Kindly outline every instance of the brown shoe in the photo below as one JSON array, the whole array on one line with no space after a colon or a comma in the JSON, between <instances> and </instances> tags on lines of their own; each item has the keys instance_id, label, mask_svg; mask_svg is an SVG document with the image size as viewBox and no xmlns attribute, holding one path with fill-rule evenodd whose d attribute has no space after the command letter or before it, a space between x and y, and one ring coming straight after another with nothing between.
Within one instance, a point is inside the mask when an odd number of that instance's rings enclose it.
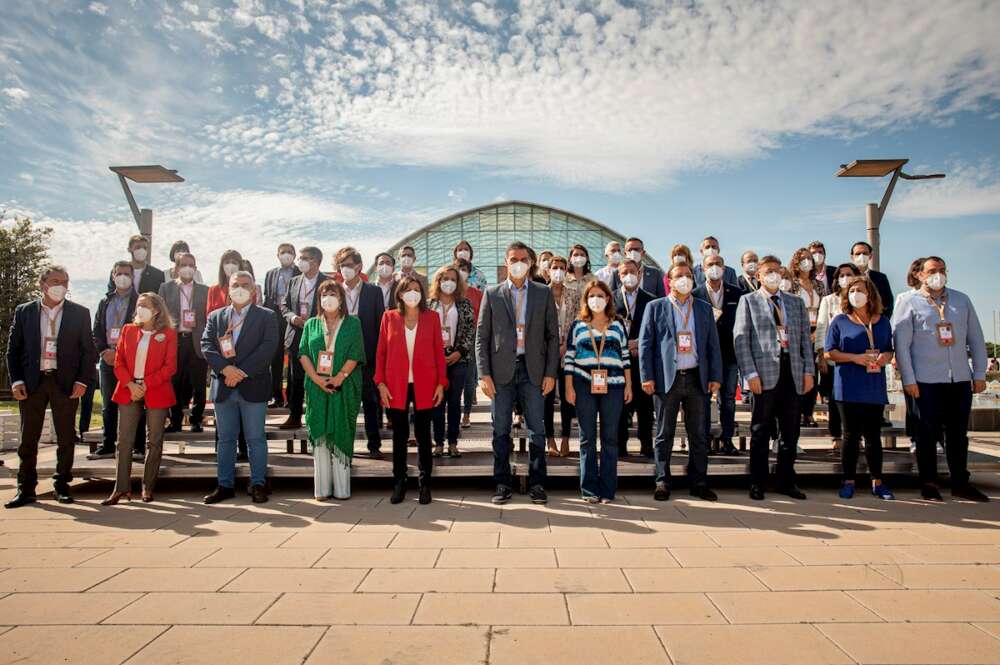
<instances>
[{"instance_id":1,"label":"brown shoe","mask_svg":"<svg viewBox=\"0 0 1000 665\"><path fill-rule=\"evenodd\" d=\"M290 416L284 422L279 425L279 430L291 430L300 429L302 426L301 419Z\"/></svg>"}]
</instances>

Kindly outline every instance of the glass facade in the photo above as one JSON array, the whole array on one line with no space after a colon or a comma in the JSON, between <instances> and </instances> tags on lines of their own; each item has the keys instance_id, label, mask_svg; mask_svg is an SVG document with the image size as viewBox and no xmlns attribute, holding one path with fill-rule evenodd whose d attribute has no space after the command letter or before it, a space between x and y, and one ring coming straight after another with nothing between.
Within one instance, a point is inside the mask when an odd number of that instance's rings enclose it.
<instances>
[{"instance_id":1,"label":"glass facade","mask_svg":"<svg viewBox=\"0 0 1000 665\"><path fill-rule=\"evenodd\" d=\"M491 284L505 278L503 264L506 246L518 239L539 252L546 250L568 257L569 248L576 243L587 247L591 260L591 270L595 271L605 265L604 248L608 242L617 241L624 245L625 237L596 222L561 210L524 202L503 202L455 214L427 226L405 238L386 251L396 257L400 247L410 245L415 249L417 256L416 266L419 271L429 275L453 260L452 250L459 241L464 239L472 245L474 251L473 264L483 272ZM647 261L656 265L647 255Z\"/></svg>"}]
</instances>

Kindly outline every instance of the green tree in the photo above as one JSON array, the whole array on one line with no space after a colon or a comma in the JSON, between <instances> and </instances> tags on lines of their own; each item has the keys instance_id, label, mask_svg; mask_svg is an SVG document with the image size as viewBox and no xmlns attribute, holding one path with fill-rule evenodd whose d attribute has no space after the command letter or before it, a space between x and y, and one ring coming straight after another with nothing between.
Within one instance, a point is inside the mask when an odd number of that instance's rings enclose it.
<instances>
[{"instance_id":1,"label":"green tree","mask_svg":"<svg viewBox=\"0 0 1000 665\"><path fill-rule=\"evenodd\" d=\"M41 268L48 260L49 240L53 229L34 225L29 218L16 218L7 221L0 214L0 340L5 352L0 357L0 393L9 399L9 377L6 364L6 348L15 309L19 304L40 296L37 276Z\"/></svg>"}]
</instances>

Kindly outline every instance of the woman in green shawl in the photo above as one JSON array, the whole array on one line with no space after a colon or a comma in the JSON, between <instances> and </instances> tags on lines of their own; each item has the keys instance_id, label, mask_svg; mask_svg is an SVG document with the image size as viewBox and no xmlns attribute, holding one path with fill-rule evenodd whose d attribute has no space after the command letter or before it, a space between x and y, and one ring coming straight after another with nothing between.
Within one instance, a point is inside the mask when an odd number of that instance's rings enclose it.
<instances>
[{"instance_id":1,"label":"woman in green shawl","mask_svg":"<svg viewBox=\"0 0 1000 665\"><path fill-rule=\"evenodd\" d=\"M360 319L348 314L347 301L342 285L329 279L319 286L321 314L308 320L305 325L299 347L299 359L309 379L305 384L306 422L314 456L314 495L319 501L329 498L346 499L350 497L350 469L354 446L356 425L362 394L362 372L357 370L366 362Z\"/></svg>"}]
</instances>

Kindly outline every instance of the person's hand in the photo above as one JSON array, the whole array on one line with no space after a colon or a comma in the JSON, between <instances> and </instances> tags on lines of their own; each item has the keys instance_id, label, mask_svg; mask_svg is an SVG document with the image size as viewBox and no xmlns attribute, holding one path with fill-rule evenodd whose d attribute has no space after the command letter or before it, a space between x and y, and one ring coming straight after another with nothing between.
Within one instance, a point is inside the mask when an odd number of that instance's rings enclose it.
<instances>
[{"instance_id":1,"label":"person's hand","mask_svg":"<svg viewBox=\"0 0 1000 665\"><path fill-rule=\"evenodd\" d=\"M973 393L980 393L984 392L986 388L986 384L985 380L973 380Z\"/></svg>"},{"instance_id":2,"label":"person's hand","mask_svg":"<svg viewBox=\"0 0 1000 665\"><path fill-rule=\"evenodd\" d=\"M303 328L306 320L300 316L295 316L292 320L292 325L299 328Z\"/></svg>"},{"instance_id":3,"label":"person's hand","mask_svg":"<svg viewBox=\"0 0 1000 665\"><path fill-rule=\"evenodd\" d=\"M756 376L748 380L748 386L752 394L756 395L760 395L763 390L761 380L759 376Z\"/></svg>"},{"instance_id":4,"label":"person's hand","mask_svg":"<svg viewBox=\"0 0 1000 665\"><path fill-rule=\"evenodd\" d=\"M12 392L14 399L18 401L23 401L28 397L26 387L23 383L12 388Z\"/></svg>"},{"instance_id":5,"label":"person's hand","mask_svg":"<svg viewBox=\"0 0 1000 665\"><path fill-rule=\"evenodd\" d=\"M127 383L127 385L132 401L140 401L144 396L145 390L142 386L134 382Z\"/></svg>"},{"instance_id":6,"label":"person's hand","mask_svg":"<svg viewBox=\"0 0 1000 665\"><path fill-rule=\"evenodd\" d=\"M637 355L638 350L638 339L628 340L628 349L631 356Z\"/></svg>"},{"instance_id":7,"label":"person's hand","mask_svg":"<svg viewBox=\"0 0 1000 665\"><path fill-rule=\"evenodd\" d=\"M461 353L457 351L454 351L446 357L446 364L450 366L458 362L462 358Z\"/></svg>"},{"instance_id":8,"label":"person's hand","mask_svg":"<svg viewBox=\"0 0 1000 665\"><path fill-rule=\"evenodd\" d=\"M552 377L543 377L542 387L541 385L543 395L547 395L555 389L556 385L556 379Z\"/></svg>"},{"instance_id":9,"label":"person's hand","mask_svg":"<svg viewBox=\"0 0 1000 665\"><path fill-rule=\"evenodd\" d=\"M100 354L105 363L113 366L115 362L116 354L114 349L109 348L105 350Z\"/></svg>"},{"instance_id":10,"label":"person's hand","mask_svg":"<svg viewBox=\"0 0 1000 665\"><path fill-rule=\"evenodd\" d=\"M443 400L444 396L444 386L439 384L435 389L433 396L433 405L436 406L440 405Z\"/></svg>"},{"instance_id":11,"label":"person's hand","mask_svg":"<svg viewBox=\"0 0 1000 665\"><path fill-rule=\"evenodd\" d=\"M631 384L627 384L625 388L624 395L624 402L627 404L631 402L633 397Z\"/></svg>"},{"instance_id":12,"label":"person's hand","mask_svg":"<svg viewBox=\"0 0 1000 665\"><path fill-rule=\"evenodd\" d=\"M335 389L339 389L345 381L346 377L340 372L332 377L328 377L327 382L332 385Z\"/></svg>"},{"instance_id":13,"label":"person's hand","mask_svg":"<svg viewBox=\"0 0 1000 665\"><path fill-rule=\"evenodd\" d=\"M803 392L807 393L813 389L814 383L814 376L811 374L803 374Z\"/></svg>"},{"instance_id":14,"label":"person's hand","mask_svg":"<svg viewBox=\"0 0 1000 665\"><path fill-rule=\"evenodd\" d=\"M486 397L492 400L495 397L496 393L495 387L491 377L485 376L480 378L479 383L480 388L484 393Z\"/></svg>"},{"instance_id":15,"label":"person's hand","mask_svg":"<svg viewBox=\"0 0 1000 665\"><path fill-rule=\"evenodd\" d=\"M314 372L308 375L310 380L316 385L325 391L325 387L328 381L329 377Z\"/></svg>"},{"instance_id":16,"label":"person's hand","mask_svg":"<svg viewBox=\"0 0 1000 665\"><path fill-rule=\"evenodd\" d=\"M716 382L710 381L708 384L708 391L710 394L718 391L721 386L721 382Z\"/></svg>"},{"instance_id":17,"label":"person's hand","mask_svg":"<svg viewBox=\"0 0 1000 665\"><path fill-rule=\"evenodd\" d=\"M919 388L917 384L907 384L903 386L903 388L905 393L914 399L918 399L920 396Z\"/></svg>"},{"instance_id":18,"label":"person's hand","mask_svg":"<svg viewBox=\"0 0 1000 665\"><path fill-rule=\"evenodd\" d=\"M648 395L652 395L655 390L655 381L643 381L641 385L643 392Z\"/></svg>"},{"instance_id":19,"label":"person's hand","mask_svg":"<svg viewBox=\"0 0 1000 665\"><path fill-rule=\"evenodd\" d=\"M817 360L817 366L820 372L821 373L825 374L829 372L829 366L823 358L822 353Z\"/></svg>"},{"instance_id":20,"label":"person's hand","mask_svg":"<svg viewBox=\"0 0 1000 665\"><path fill-rule=\"evenodd\" d=\"M75 383L69 399L78 399L83 396L87 389L85 385L79 383Z\"/></svg>"},{"instance_id":21,"label":"person's hand","mask_svg":"<svg viewBox=\"0 0 1000 665\"><path fill-rule=\"evenodd\" d=\"M560 346L560 357L564 357L566 353L567 347L565 343L561 343Z\"/></svg>"},{"instance_id":22,"label":"person's hand","mask_svg":"<svg viewBox=\"0 0 1000 665\"><path fill-rule=\"evenodd\" d=\"M572 385L566 387L566 388L563 396L567 403L575 406L576 398L575 390Z\"/></svg>"},{"instance_id":23,"label":"person's hand","mask_svg":"<svg viewBox=\"0 0 1000 665\"><path fill-rule=\"evenodd\" d=\"M867 368L870 361L870 358L868 354L863 353L861 354L851 354L851 360L853 363Z\"/></svg>"},{"instance_id":24,"label":"person's hand","mask_svg":"<svg viewBox=\"0 0 1000 665\"><path fill-rule=\"evenodd\" d=\"M322 382L318 384L321 389L327 394L331 394L337 391L337 387L334 385L332 377L320 377Z\"/></svg>"},{"instance_id":25,"label":"person's hand","mask_svg":"<svg viewBox=\"0 0 1000 665\"><path fill-rule=\"evenodd\" d=\"M388 389L386 385L383 383L378 385L378 389L381 401L383 407L389 408L392 398L391 394Z\"/></svg>"}]
</instances>

